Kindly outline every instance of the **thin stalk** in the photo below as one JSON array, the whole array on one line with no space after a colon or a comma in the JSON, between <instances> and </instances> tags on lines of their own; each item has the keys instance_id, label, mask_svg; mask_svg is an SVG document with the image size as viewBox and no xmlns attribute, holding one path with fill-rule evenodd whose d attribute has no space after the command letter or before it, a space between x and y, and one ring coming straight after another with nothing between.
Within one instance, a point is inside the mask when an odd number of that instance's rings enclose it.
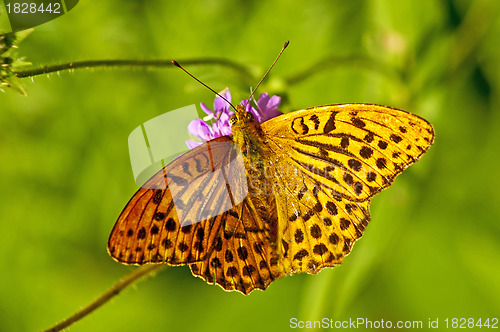
<instances>
[{"instance_id":1,"label":"thin stalk","mask_svg":"<svg viewBox=\"0 0 500 332\"><path fill-rule=\"evenodd\" d=\"M71 70L85 68L125 67L131 68L138 67L173 67L171 60L151 60L129 59L112 59L108 60L95 60L77 61L53 65L46 65L36 68L31 68L23 70L13 71L16 77L21 78L30 77L66 70ZM213 64L228 67L236 71L246 80L253 80L252 76L247 68L235 62L222 58L202 58L198 59L179 60L185 65L206 65Z\"/></svg>"},{"instance_id":2,"label":"thin stalk","mask_svg":"<svg viewBox=\"0 0 500 332\"><path fill-rule=\"evenodd\" d=\"M43 332L53 332L60 331L80 320L104 304L117 295L128 286L142 278L150 275L166 267L168 265L156 264L145 265L136 269L121 279L109 289L89 304L71 316Z\"/></svg>"}]
</instances>

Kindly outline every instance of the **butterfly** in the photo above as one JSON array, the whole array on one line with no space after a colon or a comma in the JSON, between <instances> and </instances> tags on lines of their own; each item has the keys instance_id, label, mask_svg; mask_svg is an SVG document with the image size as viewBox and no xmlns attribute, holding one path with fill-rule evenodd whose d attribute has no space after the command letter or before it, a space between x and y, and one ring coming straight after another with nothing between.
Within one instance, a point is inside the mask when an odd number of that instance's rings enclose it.
<instances>
[{"instance_id":1,"label":"butterfly","mask_svg":"<svg viewBox=\"0 0 500 332\"><path fill-rule=\"evenodd\" d=\"M419 159L433 143L435 134L431 124L418 116L394 108L368 104L340 104L314 107L284 114L259 124L243 105L238 105L230 119L232 134L213 139L181 156L163 168L133 195L118 218L109 238L108 251L112 258L122 263L142 265L148 263L175 265L189 265L193 274L226 290L236 290L246 295L255 289L265 290L273 281L287 275L304 272L314 274L325 268L340 264L363 233L370 219L369 206L371 198L392 184L397 175Z\"/></svg>"}]
</instances>

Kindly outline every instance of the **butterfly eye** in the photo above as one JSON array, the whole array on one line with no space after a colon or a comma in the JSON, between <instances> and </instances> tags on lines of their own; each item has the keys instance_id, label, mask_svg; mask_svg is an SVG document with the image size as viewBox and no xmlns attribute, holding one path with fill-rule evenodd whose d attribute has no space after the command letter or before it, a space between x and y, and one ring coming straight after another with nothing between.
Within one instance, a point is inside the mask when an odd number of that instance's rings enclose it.
<instances>
[{"instance_id":1,"label":"butterfly eye","mask_svg":"<svg viewBox=\"0 0 500 332\"><path fill-rule=\"evenodd\" d=\"M237 121L236 115L234 114L232 115L231 116L229 120L231 126L235 124Z\"/></svg>"}]
</instances>

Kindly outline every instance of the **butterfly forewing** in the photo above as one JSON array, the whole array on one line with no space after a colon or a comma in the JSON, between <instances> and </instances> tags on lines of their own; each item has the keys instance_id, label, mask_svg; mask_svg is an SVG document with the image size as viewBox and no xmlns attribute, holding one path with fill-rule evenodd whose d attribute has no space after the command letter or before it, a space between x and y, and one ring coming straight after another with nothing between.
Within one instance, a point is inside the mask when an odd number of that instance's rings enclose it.
<instances>
[{"instance_id":1,"label":"butterfly forewing","mask_svg":"<svg viewBox=\"0 0 500 332\"><path fill-rule=\"evenodd\" d=\"M281 163L285 169L297 167L319 182L326 182L335 193L352 200L364 200L374 195L391 184L395 177L411 164L418 160L433 142L434 133L431 125L421 118L403 111L377 105L357 104L346 104L317 107L294 112L267 121L262 126L271 145L271 150L278 152L284 149L289 153L285 157L289 161Z\"/></svg>"},{"instance_id":2,"label":"butterfly forewing","mask_svg":"<svg viewBox=\"0 0 500 332\"><path fill-rule=\"evenodd\" d=\"M348 104L317 107L290 113L270 120L262 124L268 146L273 155L269 157L276 166L274 175L279 221L280 250L282 254L285 271L290 273L303 272L315 273L323 268L339 264L350 251L354 243L363 233L370 218L369 211L370 198L393 182L394 178L421 156L433 142L434 133L431 125L423 119L403 111L376 105Z\"/></svg>"},{"instance_id":3,"label":"butterfly forewing","mask_svg":"<svg viewBox=\"0 0 500 332\"><path fill-rule=\"evenodd\" d=\"M245 196L246 180L240 166L234 165L238 158L233 151L238 151L228 137L222 137L197 148L181 156L156 174L134 195L120 215L108 241L108 249L112 257L121 262L131 264L141 264L149 262L163 262L176 265L199 261L205 258L212 248L220 227L220 220L214 217L232 208L234 203L240 202ZM227 173L233 174L228 179Z\"/></svg>"}]
</instances>

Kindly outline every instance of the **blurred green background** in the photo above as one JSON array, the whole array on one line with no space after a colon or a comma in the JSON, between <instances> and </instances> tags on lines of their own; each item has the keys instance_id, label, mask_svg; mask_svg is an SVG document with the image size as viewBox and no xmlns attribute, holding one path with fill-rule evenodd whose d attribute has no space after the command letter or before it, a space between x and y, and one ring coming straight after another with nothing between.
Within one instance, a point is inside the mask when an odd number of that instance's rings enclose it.
<instances>
[{"instance_id":1,"label":"blurred green background","mask_svg":"<svg viewBox=\"0 0 500 332\"><path fill-rule=\"evenodd\" d=\"M422 320L425 327L429 319L463 318L499 318L500 308L500 184L498 173L500 158L500 46L500 2L493 0L447 0L401 1L391 0L290 2L284 1L186 1L182 2L117 0L102 2L81 2L64 16L40 26L20 45L18 53L36 66L91 59L200 59L211 57L227 58L248 68L252 77L243 77L230 68L211 64L188 67L196 76L217 90L230 86L234 101L244 100L286 40L292 42L261 89L284 97L284 111L332 103L361 102L389 105L418 114L433 123L437 136L432 149L372 202L372 222L342 265L315 275L297 275L276 281L265 292L255 291L248 296L227 292L191 276L188 267L169 268L129 289L72 327L71 331L132 331L289 330L291 317L303 320L365 318L371 320ZM10 89L0 95L0 331L33 331L47 328L84 306L136 267L123 266L111 260L106 251L107 239L118 215L135 190L127 148L127 136L138 125L160 114L186 105L213 102L213 95L178 69L90 69L21 79L28 92L27 98Z\"/></svg>"}]
</instances>

